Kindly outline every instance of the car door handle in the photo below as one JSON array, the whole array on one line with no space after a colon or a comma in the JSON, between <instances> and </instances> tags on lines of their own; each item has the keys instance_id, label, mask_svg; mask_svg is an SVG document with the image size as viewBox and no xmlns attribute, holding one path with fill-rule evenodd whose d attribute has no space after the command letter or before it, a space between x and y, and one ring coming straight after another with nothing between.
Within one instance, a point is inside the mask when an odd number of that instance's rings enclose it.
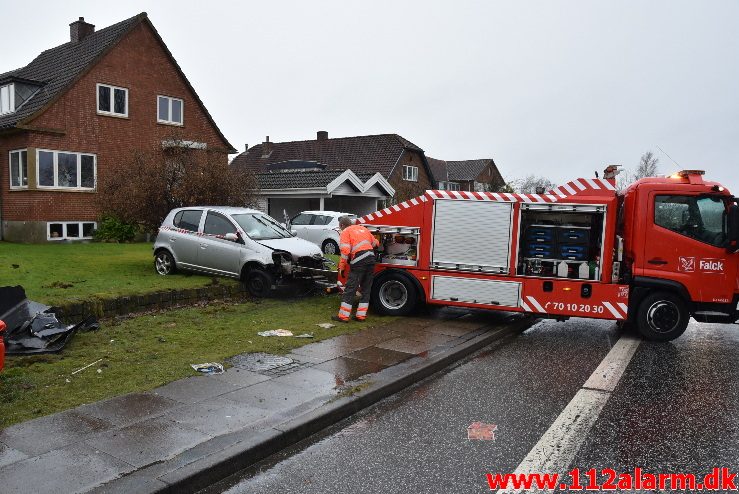
<instances>
[{"instance_id":1,"label":"car door handle","mask_svg":"<svg viewBox=\"0 0 739 494\"><path fill-rule=\"evenodd\" d=\"M665 265L669 262L660 258L654 258L649 260L648 259L648 263L656 265Z\"/></svg>"},{"instance_id":2,"label":"car door handle","mask_svg":"<svg viewBox=\"0 0 739 494\"><path fill-rule=\"evenodd\" d=\"M205 250L207 248L207 244L203 243L201 243L200 246L201 249Z\"/></svg>"}]
</instances>

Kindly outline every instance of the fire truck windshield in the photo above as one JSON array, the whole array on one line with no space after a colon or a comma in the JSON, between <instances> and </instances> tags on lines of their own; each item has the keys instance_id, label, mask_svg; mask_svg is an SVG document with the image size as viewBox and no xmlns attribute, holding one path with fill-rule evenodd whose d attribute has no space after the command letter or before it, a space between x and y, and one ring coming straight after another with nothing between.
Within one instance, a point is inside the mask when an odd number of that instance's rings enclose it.
<instances>
[{"instance_id":1,"label":"fire truck windshield","mask_svg":"<svg viewBox=\"0 0 739 494\"><path fill-rule=\"evenodd\" d=\"M727 206L722 198L711 196L684 196L662 195L655 198L655 224L689 237L719 247L724 246L727 240L726 222L727 212Z\"/></svg>"}]
</instances>

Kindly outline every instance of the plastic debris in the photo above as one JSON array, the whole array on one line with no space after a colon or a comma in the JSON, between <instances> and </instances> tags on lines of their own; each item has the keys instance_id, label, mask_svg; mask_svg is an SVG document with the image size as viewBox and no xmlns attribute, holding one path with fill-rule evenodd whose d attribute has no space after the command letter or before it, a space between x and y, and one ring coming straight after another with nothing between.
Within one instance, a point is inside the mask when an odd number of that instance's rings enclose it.
<instances>
[{"instance_id":1,"label":"plastic debris","mask_svg":"<svg viewBox=\"0 0 739 494\"><path fill-rule=\"evenodd\" d=\"M206 374L221 374L225 371L222 364L210 362L211 363L195 364L191 364L191 366L195 371L200 372Z\"/></svg>"},{"instance_id":2,"label":"plastic debris","mask_svg":"<svg viewBox=\"0 0 739 494\"><path fill-rule=\"evenodd\" d=\"M335 324L329 323L320 323L316 325L324 329L329 329L335 327Z\"/></svg>"},{"instance_id":3,"label":"plastic debris","mask_svg":"<svg viewBox=\"0 0 739 494\"><path fill-rule=\"evenodd\" d=\"M72 372L71 375L77 374L78 373L94 365L103 360L102 358L101 358L92 363L85 366Z\"/></svg>"},{"instance_id":4,"label":"plastic debris","mask_svg":"<svg viewBox=\"0 0 739 494\"><path fill-rule=\"evenodd\" d=\"M312 338L314 337L313 334L307 333L305 333L303 334L293 336L296 338Z\"/></svg>"},{"instance_id":5,"label":"plastic debris","mask_svg":"<svg viewBox=\"0 0 739 494\"><path fill-rule=\"evenodd\" d=\"M60 351L77 331L93 330L98 329L99 325L94 317L89 317L77 324L69 325L62 324L57 318L53 308L27 299L24 289L20 286L6 286L0 288L0 319L4 320L7 326L7 330L4 335L5 351L6 355L17 355L45 353L52 353Z\"/></svg>"},{"instance_id":6,"label":"plastic debris","mask_svg":"<svg viewBox=\"0 0 739 494\"><path fill-rule=\"evenodd\" d=\"M280 337L289 336L293 336L293 333L291 331L282 329L275 329L277 330L273 330L258 332L257 334L264 337L271 337L275 336Z\"/></svg>"}]
</instances>

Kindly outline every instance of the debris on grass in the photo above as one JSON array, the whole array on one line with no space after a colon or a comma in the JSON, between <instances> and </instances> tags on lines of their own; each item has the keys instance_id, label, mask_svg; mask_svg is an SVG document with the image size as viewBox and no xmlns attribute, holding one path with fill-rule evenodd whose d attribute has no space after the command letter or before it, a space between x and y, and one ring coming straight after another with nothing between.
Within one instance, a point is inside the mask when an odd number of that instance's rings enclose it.
<instances>
[{"instance_id":1,"label":"debris on grass","mask_svg":"<svg viewBox=\"0 0 739 494\"><path fill-rule=\"evenodd\" d=\"M76 370L71 373L71 375L74 375L94 365L103 360L102 357L94 362Z\"/></svg>"},{"instance_id":2,"label":"debris on grass","mask_svg":"<svg viewBox=\"0 0 739 494\"><path fill-rule=\"evenodd\" d=\"M307 338L312 338L315 336L311 333L305 333L298 335L294 335L291 331L283 329L276 329L278 330L273 330L258 332L257 334L264 337L284 337Z\"/></svg>"},{"instance_id":3,"label":"debris on grass","mask_svg":"<svg viewBox=\"0 0 739 494\"><path fill-rule=\"evenodd\" d=\"M335 324L329 323L320 323L316 325L324 329L329 329L335 327Z\"/></svg>"},{"instance_id":4,"label":"debris on grass","mask_svg":"<svg viewBox=\"0 0 739 494\"><path fill-rule=\"evenodd\" d=\"M191 364L191 366L195 371L206 374L221 374L224 372L224 368L222 364L210 362L211 363L195 364Z\"/></svg>"},{"instance_id":5,"label":"debris on grass","mask_svg":"<svg viewBox=\"0 0 739 494\"><path fill-rule=\"evenodd\" d=\"M264 337L281 337L294 336L292 332L288 330L282 329L273 330L258 332L257 334Z\"/></svg>"},{"instance_id":6,"label":"debris on grass","mask_svg":"<svg viewBox=\"0 0 739 494\"><path fill-rule=\"evenodd\" d=\"M77 324L69 325L63 325L57 318L53 308L27 299L24 288L20 286L6 286L0 288L0 317L6 324L8 328L5 335L5 355L23 355L45 353L54 353L60 351L78 330L85 330L98 329L99 325L94 317L90 317Z\"/></svg>"}]
</instances>

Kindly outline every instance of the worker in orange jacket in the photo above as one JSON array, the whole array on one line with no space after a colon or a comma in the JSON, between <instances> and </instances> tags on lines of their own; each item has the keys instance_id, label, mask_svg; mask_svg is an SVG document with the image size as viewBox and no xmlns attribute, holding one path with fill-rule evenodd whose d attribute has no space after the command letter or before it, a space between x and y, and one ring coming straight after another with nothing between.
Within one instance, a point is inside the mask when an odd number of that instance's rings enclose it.
<instances>
[{"instance_id":1,"label":"worker in orange jacket","mask_svg":"<svg viewBox=\"0 0 739 494\"><path fill-rule=\"evenodd\" d=\"M350 217L343 216L339 218L339 226L341 230L339 246L341 255L338 268L340 277L343 278L348 268L348 278L342 298L341 305L337 316L332 316L332 319L341 322L349 322L351 314L353 301L358 288L361 288L361 295L354 319L361 322L365 320L369 304L375 263L375 257L374 250L379 244L376 238L363 226L354 223Z\"/></svg>"}]
</instances>

